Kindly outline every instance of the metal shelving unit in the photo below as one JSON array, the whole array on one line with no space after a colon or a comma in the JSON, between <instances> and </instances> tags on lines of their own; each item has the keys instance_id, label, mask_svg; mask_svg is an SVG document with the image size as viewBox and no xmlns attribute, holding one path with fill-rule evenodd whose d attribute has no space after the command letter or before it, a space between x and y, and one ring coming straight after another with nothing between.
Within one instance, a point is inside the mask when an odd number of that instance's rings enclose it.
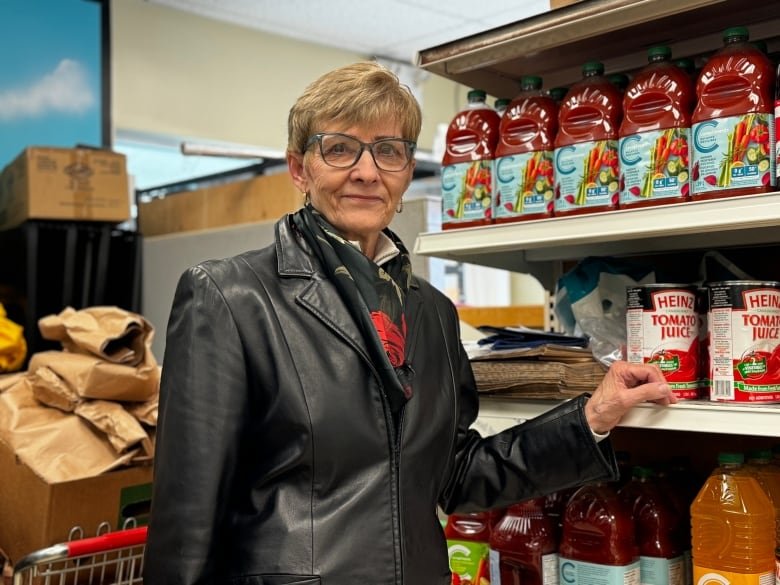
<instances>
[{"instance_id":1,"label":"metal shelving unit","mask_svg":"<svg viewBox=\"0 0 780 585\"><path fill-rule=\"evenodd\" d=\"M665 42L677 57L703 58L721 43L721 31L728 26L748 25L753 40L765 39L770 53L780 50L780 1L745 3L738 0L587 0L525 20L419 52L418 65L432 72L471 87L479 87L496 96L515 95L521 75L542 75L546 87L567 85L578 79L583 60L602 59L608 72L630 72L646 64L646 47ZM415 253L533 274L549 290L553 289L563 261L577 260L592 255L626 256L648 254L672 255L676 252L740 246L780 245L780 192L767 194L564 217L421 234L416 241ZM780 405L739 405L692 401L664 408L648 404L633 409L620 426L653 429L780 437ZM496 431L546 411L557 402L482 397L480 419L484 425Z\"/></svg>"}]
</instances>

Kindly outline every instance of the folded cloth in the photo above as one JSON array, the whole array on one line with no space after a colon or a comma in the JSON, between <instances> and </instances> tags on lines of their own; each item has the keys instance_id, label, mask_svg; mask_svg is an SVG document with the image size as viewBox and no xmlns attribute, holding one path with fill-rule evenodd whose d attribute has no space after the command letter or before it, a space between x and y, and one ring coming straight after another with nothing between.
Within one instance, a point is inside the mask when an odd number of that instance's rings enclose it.
<instances>
[{"instance_id":1,"label":"folded cloth","mask_svg":"<svg viewBox=\"0 0 780 585\"><path fill-rule=\"evenodd\" d=\"M478 329L489 335L477 342L481 345L489 345L494 349L510 349L534 347L551 344L574 347L587 347L589 340L585 337L577 336L526 328L501 327L483 326Z\"/></svg>"}]
</instances>

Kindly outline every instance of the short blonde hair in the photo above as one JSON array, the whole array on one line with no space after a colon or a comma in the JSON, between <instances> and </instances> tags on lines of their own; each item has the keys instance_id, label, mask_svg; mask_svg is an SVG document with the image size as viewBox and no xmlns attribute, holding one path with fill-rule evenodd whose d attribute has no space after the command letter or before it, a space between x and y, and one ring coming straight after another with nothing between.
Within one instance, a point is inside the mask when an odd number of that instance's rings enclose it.
<instances>
[{"instance_id":1,"label":"short blonde hair","mask_svg":"<svg viewBox=\"0 0 780 585\"><path fill-rule=\"evenodd\" d=\"M385 67L372 61L354 63L328 72L309 85L291 108L288 118L288 152L304 153L307 141L311 135L319 131L318 125L328 122L337 122L349 125L372 124L388 118L400 120L402 138L416 141L420 133L422 118L420 106L408 87L402 84L394 73Z\"/></svg>"}]
</instances>

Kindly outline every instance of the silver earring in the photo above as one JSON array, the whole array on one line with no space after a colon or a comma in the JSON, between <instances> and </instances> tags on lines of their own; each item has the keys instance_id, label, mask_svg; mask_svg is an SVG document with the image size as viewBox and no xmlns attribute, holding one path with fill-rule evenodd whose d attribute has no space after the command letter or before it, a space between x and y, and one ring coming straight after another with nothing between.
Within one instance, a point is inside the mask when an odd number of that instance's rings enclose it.
<instances>
[{"instance_id":1,"label":"silver earring","mask_svg":"<svg viewBox=\"0 0 780 585\"><path fill-rule=\"evenodd\" d=\"M404 199L401 199L396 209L397 214L398 213L402 213L404 205L403 200Z\"/></svg>"},{"instance_id":2,"label":"silver earring","mask_svg":"<svg viewBox=\"0 0 780 585\"><path fill-rule=\"evenodd\" d=\"M309 205L311 204L311 197L309 192L308 191L304 193L304 205L308 206Z\"/></svg>"}]
</instances>

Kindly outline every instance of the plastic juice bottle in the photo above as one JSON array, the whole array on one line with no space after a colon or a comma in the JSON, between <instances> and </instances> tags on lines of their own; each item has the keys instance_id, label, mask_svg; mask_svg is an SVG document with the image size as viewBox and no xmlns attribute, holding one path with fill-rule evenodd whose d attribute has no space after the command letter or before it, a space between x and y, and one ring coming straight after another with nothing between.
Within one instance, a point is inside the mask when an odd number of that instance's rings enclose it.
<instances>
[{"instance_id":1,"label":"plastic juice bottle","mask_svg":"<svg viewBox=\"0 0 780 585\"><path fill-rule=\"evenodd\" d=\"M576 491L576 487L557 491L545 496L542 504L545 515L549 517L553 522L555 527L556 542L560 542L563 515L568 501L571 496Z\"/></svg>"},{"instance_id":2,"label":"plastic juice bottle","mask_svg":"<svg viewBox=\"0 0 780 585\"><path fill-rule=\"evenodd\" d=\"M775 128L777 141L775 144L775 149L776 163L775 167L776 185L780 185L780 165L777 159L780 158L780 136L777 135L777 129L778 121L780 118L780 65L778 65L776 73L775 100L774 105ZM777 577L780 581L780 576Z\"/></svg>"},{"instance_id":3,"label":"plastic juice bottle","mask_svg":"<svg viewBox=\"0 0 780 585\"><path fill-rule=\"evenodd\" d=\"M625 93L619 145L621 177L620 207L653 205L686 201L690 199L689 142L691 115L695 100L694 88L689 76L670 61L672 52L667 46L657 46L648 49L648 63L632 80Z\"/></svg>"},{"instance_id":4,"label":"plastic juice bottle","mask_svg":"<svg viewBox=\"0 0 780 585\"><path fill-rule=\"evenodd\" d=\"M619 197L618 131L622 114L622 96L619 90L603 76L604 66L599 62L587 62L582 68L583 78L572 86L559 107L559 129L555 142L554 166L555 182L555 215L568 215L617 209Z\"/></svg>"},{"instance_id":5,"label":"plastic juice bottle","mask_svg":"<svg viewBox=\"0 0 780 585\"><path fill-rule=\"evenodd\" d=\"M658 482L663 492L669 497L679 521L679 536L684 562L684 584L690 585L692 581L691 536L690 508L701 484L691 470L690 461L683 456L674 456L669 463L658 471Z\"/></svg>"},{"instance_id":6,"label":"plastic juice bottle","mask_svg":"<svg viewBox=\"0 0 780 585\"><path fill-rule=\"evenodd\" d=\"M747 458L746 468L758 481L771 500L775 511L775 544L776 548L780 548L780 469L772 465L772 451L768 449L763 449L749 452Z\"/></svg>"},{"instance_id":7,"label":"plastic juice bottle","mask_svg":"<svg viewBox=\"0 0 780 585\"><path fill-rule=\"evenodd\" d=\"M445 229L492 224L493 190L493 161L496 144L498 139L499 117L495 110L486 104L486 93L481 90L470 90L468 94L468 105L456 115L449 125L446 135L445 151L442 162L441 180L442 192L442 228Z\"/></svg>"},{"instance_id":8,"label":"plastic juice bottle","mask_svg":"<svg viewBox=\"0 0 780 585\"><path fill-rule=\"evenodd\" d=\"M692 199L704 199L772 192L776 183L775 126L772 93L774 71L771 62L763 52L748 42L748 30L742 26L724 30L724 46L709 59L700 73L697 84L698 101L692 117L692 179Z\"/></svg>"},{"instance_id":9,"label":"plastic juice bottle","mask_svg":"<svg viewBox=\"0 0 780 585\"><path fill-rule=\"evenodd\" d=\"M494 215L496 223L551 217L553 213L553 144L558 127L558 109L553 99L542 92L542 78L535 76L524 76L521 80L521 93L509 104L499 126L499 138L495 153L496 204Z\"/></svg>"},{"instance_id":10,"label":"plastic juice bottle","mask_svg":"<svg viewBox=\"0 0 780 585\"><path fill-rule=\"evenodd\" d=\"M682 529L681 524L683 520L677 513L671 500L662 490L651 468L638 466L634 467L632 480L619 491L618 496L631 510L635 528L635 534L640 556L640 580L643 585L685 585L685 564L683 553Z\"/></svg>"},{"instance_id":11,"label":"plastic juice bottle","mask_svg":"<svg viewBox=\"0 0 780 585\"><path fill-rule=\"evenodd\" d=\"M744 457L741 453L720 453L718 457L719 466L711 473L698 493L691 507L692 531L693 585L704 585L716 583L740 585L763 585L770 582L775 571L774 514L771 501L759 484L743 467Z\"/></svg>"},{"instance_id":12,"label":"plastic juice bottle","mask_svg":"<svg viewBox=\"0 0 780 585\"><path fill-rule=\"evenodd\" d=\"M609 485L603 482L586 485L580 488L571 496L564 513L563 530L559 551L559 571L561 582L579 585L593 585L607 583L627 585L638 585L640 577L638 550L635 543L635 533L630 511L619 499L616 491Z\"/></svg>"},{"instance_id":13,"label":"plastic juice bottle","mask_svg":"<svg viewBox=\"0 0 780 585\"><path fill-rule=\"evenodd\" d=\"M453 582L465 583L466 582L481 585L485 582L489 582L489 545L491 529L491 512L476 512L473 513L449 514L445 528L445 536L447 543L450 569L453 575Z\"/></svg>"},{"instance_id":14,"label":"plastic juice bottle","mask_svg":"<svg viewBox=\"0 0 780 585\"><path fill-rule=\"evenodd\" d=\"M558 571L557 540L554 520L545 514L542 497L510 506L505 515L492 531L490 539L490 585L558 585Z\"/></svg>"},{"instance_id":15,"label":"plastic juice bottle","mask_svg":"<svg viewBox=\"0 0 780 585\"><path fill-rule=\"evenodd\" d=\"M694 84L694 92L695 90L695 84L697 76L697 73L694 61L689 58L680 58L673 61L674 65L681 69L687 74L688 74Z\"/></svg>"}]
</instances>

